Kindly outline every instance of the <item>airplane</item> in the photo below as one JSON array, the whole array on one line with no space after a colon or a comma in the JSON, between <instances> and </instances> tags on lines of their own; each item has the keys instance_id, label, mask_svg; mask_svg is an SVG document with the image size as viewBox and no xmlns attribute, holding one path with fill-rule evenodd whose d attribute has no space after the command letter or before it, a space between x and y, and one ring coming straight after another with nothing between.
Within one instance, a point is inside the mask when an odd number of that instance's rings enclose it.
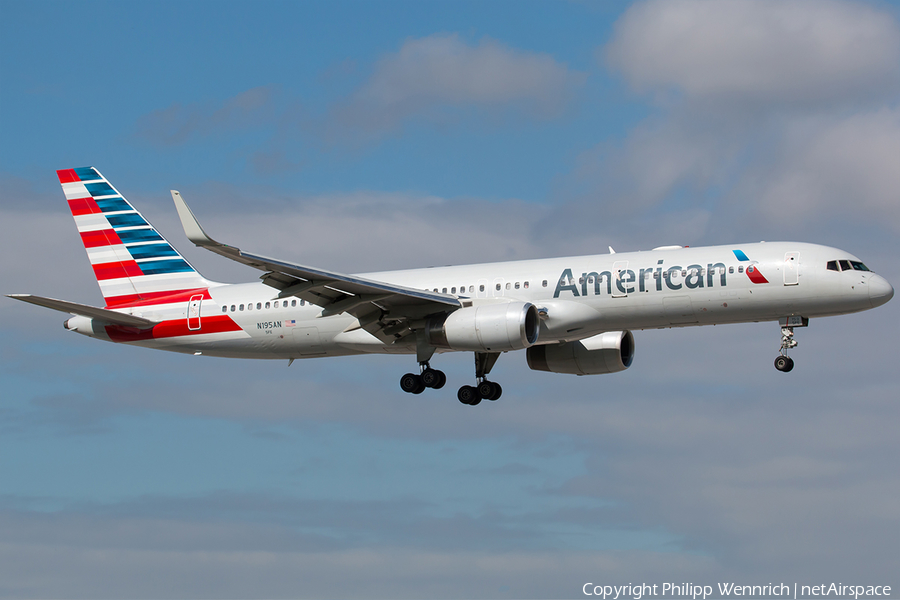
<instances>
[{"instance_id":1,"label":"airplane","mask_svg":"<svg viewBox=\"0 0 900 600\"><path fill-rule=\"evenodd\" d=\"M420 369L400 377L401 390L413 394L444 387L448 377L429 363L436 354L458 351L475 353L475 385L462 385L456 395L461 404L474 405L501 397L502 386L487 378L501 353L525 349L528 366L533 370L576 375L608 374L630 368L636 348L632 330L754 322L779 322L782 343L774 365L782 373L793 370L794 328L807 327L810 318L841 315L875 308L891 300L894 290L887 280L869 270L857 257L836 248L800 242L766 242L704 247L663 246L647 251L596 255L429 268L349 275L257 255L217 241L208 236L178 191L171 193L187 238L197 246L261 271L260 283L224 284L205 279L93 166L56 171L106 304L104 308L27 294L12 294L8 297L74 315L63 323L67 330L110 342L205 356L286 360L379 353L415 355Z\"/></svg>"}]
</instances>

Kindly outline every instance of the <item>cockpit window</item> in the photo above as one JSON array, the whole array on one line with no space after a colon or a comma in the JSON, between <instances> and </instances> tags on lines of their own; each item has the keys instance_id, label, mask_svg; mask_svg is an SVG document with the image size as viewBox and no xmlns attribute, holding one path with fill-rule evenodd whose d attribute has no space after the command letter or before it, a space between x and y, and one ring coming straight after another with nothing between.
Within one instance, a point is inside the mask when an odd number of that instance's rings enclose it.
<instances>
[{"instance_id":1,"label":"cockpit window","mask_svg":"<svg viewBox=\"0 0 900 600\"><path fill-rule=\"evenodd\" d=\"M840 260L839 262L842 270L845 271L851 270L852 268L850 265L850 261L846 260Z\"/></svg>"},{"instance_id":2,"label":"cockpit window","mask_svg":"<svg viewBox=\"0 0 900 600\"><path fill-rule=\"evenodd\" d=\"M840 267L839 269L836 259L832 261L828 261L827 266L827 270L838 271L840 271Z\"/></svg>"},{"instance_id":3,"label":"cockpit window","mask_svg":"<svg viewBox=\"0 0 900 600\"><path fill-rule=\"evenodd\" d=\"M858 261L849 261L852 266L854 270L861 271L869 271L869 269L862 263Z\"/></svg>"}]
</instances>

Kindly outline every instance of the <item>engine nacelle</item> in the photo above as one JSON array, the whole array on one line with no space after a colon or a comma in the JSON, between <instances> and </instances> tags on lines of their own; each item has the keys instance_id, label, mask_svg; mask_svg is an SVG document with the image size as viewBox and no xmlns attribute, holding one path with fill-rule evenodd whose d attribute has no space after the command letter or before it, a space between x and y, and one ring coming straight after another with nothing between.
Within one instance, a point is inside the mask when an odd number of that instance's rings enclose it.
<instances>
[{"instance_id":1,"label":"engine nacelle","mask_svg":"<svg viewBox=\"0 0 900 600\"><path fill-rule=\"evenodd\" d=\"M568 374L584 375L613 373L624 370L631 365L634 354L634 340L631 331L621 331L617 332L607 332L578 341L530 347L527 352L527 360L529 369Z\"/></svg>"},{"instance_id":2,"label":"engine nacelle","mask_svg":"<svg viewBox=\"0 0 900 600\"><path fill-rule=\"evenodd\" d=\"M540 326L540 322L537 308L530 303L517 303L488 304L462 308L451 313L433 318L429 321L427 330L429 343L435 347L463 351L488 352L498 352L528 348L537 342Z\"/></svg>"}]
</instances>

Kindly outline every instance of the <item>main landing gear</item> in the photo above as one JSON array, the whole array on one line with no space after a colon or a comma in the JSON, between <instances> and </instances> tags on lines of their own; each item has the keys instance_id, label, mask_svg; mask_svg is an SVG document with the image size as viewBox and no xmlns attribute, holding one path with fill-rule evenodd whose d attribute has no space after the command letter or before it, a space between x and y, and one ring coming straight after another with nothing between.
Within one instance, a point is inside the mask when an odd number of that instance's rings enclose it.
<instances>
[{"instance_id":1,"label":"main landing gear","mask_svg":"<svg viewBox=\"0 0 900 600\"><path fill-rule=\"evenodd\" d=\"M480 403L482 399L494 401L500 398L502 391L500 384L493 382L487 380L487 375L495 364L500 353L485 353L475 352L475 359L477 386L471 386L465 385L459 388L457 396L461 403L474 406Z\"/></svg>"},{"instance_id":2,"label":"main landing gear","mask_svg":"<svg viewBox=\"0 0 900 600\"><path fill-rule=\"evenodd\" d=\"M457 396L460 402L467 405L477 405L484 399L494 401L500 398L502 391L500 384L487 380L487 376L501 353L483 353L479 352L475 354L476 386L465 385L459 388ZM427 361L422 361L420 365L420 374L408 373L401 377L400 386L403 391L412 394L421 394L426 388L441 389L447 381L446 375L440 370L432 369Z\"/></svg>"},{"instance_id":3,"label":"main landing gear","mask_svg":"<svg viewBox=\"0 0 900 600\"><path fill-rule=\"evenodd\" d=\"M400 382L401 389L407 393L418 394L422 393L426 388L439 389L443 387L447 380L446 375L441 370L432 369L427 361L420 364L420 374L408 373L402 376Z\"/></svg>"}]
</instances>

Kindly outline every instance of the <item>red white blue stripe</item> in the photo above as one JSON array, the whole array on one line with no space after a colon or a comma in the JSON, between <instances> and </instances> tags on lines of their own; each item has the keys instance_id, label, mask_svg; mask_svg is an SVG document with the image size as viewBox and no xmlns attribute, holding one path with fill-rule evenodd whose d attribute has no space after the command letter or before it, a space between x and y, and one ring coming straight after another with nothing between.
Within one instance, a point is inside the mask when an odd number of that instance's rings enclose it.
<instances>
[{"instance_id":1,"label":"red white blue stripe","mask_svg":"<svg viewBox=\"0 0 900 600\"><path fill-rule=\"evenodd\" d=\"M187 294L208 288L210 283L200 275L93 166L56 171L102 292L109 308L156 302L159 297Z\"/></svg>"}]
</instances>

